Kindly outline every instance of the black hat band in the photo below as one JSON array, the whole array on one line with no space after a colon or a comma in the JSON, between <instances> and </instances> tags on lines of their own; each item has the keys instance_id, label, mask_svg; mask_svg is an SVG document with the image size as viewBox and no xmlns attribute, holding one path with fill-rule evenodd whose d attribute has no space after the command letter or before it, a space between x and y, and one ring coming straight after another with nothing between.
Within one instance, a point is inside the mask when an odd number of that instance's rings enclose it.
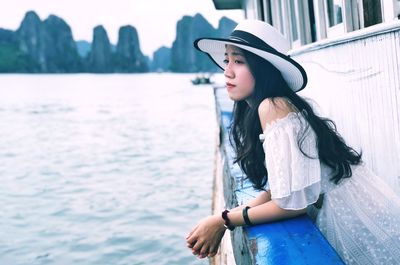
<instances>
[{"instance_id":1,"label":"black hat band","mask_svg":"<svg viewBox=\"0 0 400 265\"><path fill-rule=\"evenodd\" d=\"M244 44L254 46L275 54L279 52L259 38L252 34L244 31L238 30L234 30L229 37L229 39L237 41L244 42Z\"/></svg>"}]
</instances>

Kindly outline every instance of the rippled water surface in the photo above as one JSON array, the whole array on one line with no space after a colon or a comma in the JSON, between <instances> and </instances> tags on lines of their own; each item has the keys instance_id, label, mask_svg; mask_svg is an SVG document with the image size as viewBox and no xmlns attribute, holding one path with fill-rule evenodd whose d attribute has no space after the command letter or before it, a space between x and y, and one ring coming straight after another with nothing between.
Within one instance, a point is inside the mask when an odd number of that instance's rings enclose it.
<instances>
[{"instance_id":1,"label":"rippled water surface","mask_svg":"<svg viewBox=\"0 0 400 265\"><path fill-rule=\"evenodd\" d=\"M191 86L190 79L194 76L181 74L142 74L138 75L0 75L0 264L209 264L207 259L197 260L186 247L184 236L198 220L211 213L211 193L216 125L213 93L211 86Z\"/></svg>"}]
</instances>

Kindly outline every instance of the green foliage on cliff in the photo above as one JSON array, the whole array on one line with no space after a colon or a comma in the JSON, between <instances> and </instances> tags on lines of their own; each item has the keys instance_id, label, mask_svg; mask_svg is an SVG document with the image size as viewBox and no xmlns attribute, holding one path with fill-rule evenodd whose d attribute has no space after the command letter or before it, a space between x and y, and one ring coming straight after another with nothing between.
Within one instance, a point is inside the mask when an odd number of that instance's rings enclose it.
<instances>
[{"instance_id":1,"label":"green foliage on cliff","mask_svg":"<svg viewBox=\"0 0 400 265\"><path fill-rule=\"evenodd\" d=\"M0 72L6 73L19 72L36 72L38 67L37 63L26 55L21 52L16 45L0 43Z\"/></svg>"}]
</instances>

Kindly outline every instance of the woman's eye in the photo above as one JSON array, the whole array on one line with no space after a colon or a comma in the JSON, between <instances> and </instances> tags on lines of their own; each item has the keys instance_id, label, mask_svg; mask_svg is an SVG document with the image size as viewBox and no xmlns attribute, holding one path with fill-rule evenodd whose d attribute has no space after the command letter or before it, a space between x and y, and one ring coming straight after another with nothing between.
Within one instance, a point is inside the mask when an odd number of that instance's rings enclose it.
<instances>
[{"instance_id":1,"label":"woman's eye","mask_svg":"<svg viewBox=\"0 0 400 265\"><path fill-rule=\"evenodd\" d=\"M234 63L237 64L243 64L244 62L245 61L238 60L234 60ZM227 60L226 58L223 62L224 64L228 64L229 62L228 58Z\"/></svg>"}]
</instances>

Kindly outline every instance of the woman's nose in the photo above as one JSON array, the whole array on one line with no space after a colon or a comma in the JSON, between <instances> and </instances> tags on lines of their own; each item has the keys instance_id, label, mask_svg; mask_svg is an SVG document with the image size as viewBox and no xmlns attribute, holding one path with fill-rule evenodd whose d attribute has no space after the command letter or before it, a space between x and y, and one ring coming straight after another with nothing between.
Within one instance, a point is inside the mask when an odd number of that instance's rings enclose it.
<instances>
[{"instance_id":1,"label":"woman's nose","mask_svg":"<svg viewBox=\"0 0 400 265\"><path fill-rule=\"evenodd\" d=\"M224 76L228 78L233 78L234 76L234 74L232 70L231 69L229 64L228 63L225 67L224 72Z\"/></svg>"}]
</instances>

